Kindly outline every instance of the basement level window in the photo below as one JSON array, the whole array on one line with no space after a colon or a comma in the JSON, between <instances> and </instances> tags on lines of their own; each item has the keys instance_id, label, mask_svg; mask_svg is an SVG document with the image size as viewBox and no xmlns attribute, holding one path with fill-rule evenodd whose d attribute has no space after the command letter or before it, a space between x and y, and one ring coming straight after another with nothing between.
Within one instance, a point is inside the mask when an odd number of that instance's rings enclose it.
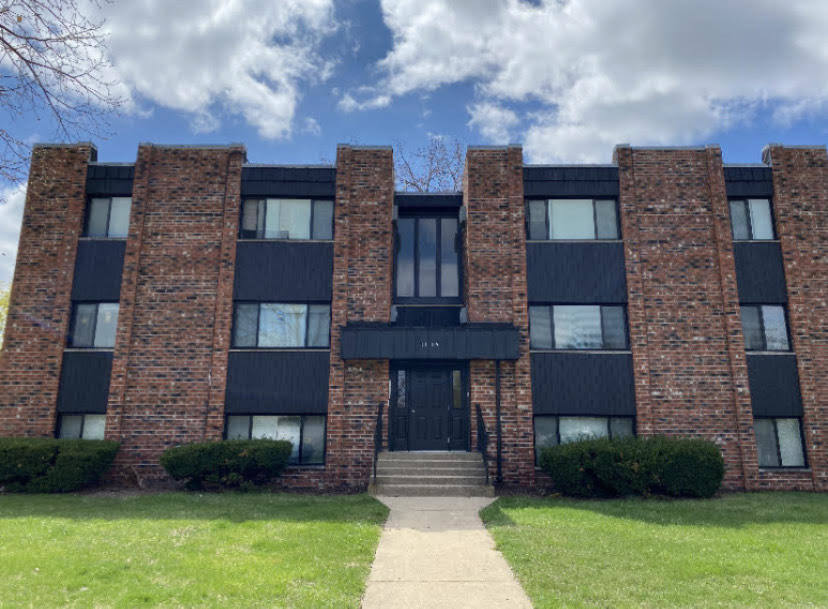
<instances>
[{"instance_id":1,"label":"basement level window","mask_svg":"<svg viewBox=\"0 0 828 609\"><path fill-rule=\"evenodd\" d=\"M746 351L790 351L790 343L788 335L785 311L784 307L780 305L740 305Z\"/></svg>"},{"instance_id":2,"label":"basement level window","mask_svg":"<svg viewBox=\"0 0 828 609\"><path fill-rule=\"evenodd\" d=\"M529 307L530 335L530 346L534 349L576 349L621 350L628 348L625 308L620 305L534 305Z\"/></svg>"},{"instance_id":3,"label":"basement level window","mask_svg":"<svg viewBox=\"0 0 828 609\"><path fill-rule=\"evenodd\" d=\"M549 200L531 200L527 202L528 222L528 235L530 240L596 240L619 239L617 204L616 200L578 199L551 199Z\"/></svg>"},{"instance_id":4,"label":"basement level window","mask_svg":"<svg viewBox=\"0 0 828 609\"><path fill-rule=\"evenodd\" d=\"M290 463L307 465L324 463L325 445L325 416L317 415L231 415L226 417L225 438L229 440L238 439L273 439L290 441L292 445Z\"/></svg>"},{"instance_id":5,"label":"basement level window","mask_svg":"<svg viewBox=\"0 0 828 609\"><path fill-rule=\"evenodd\" d=\"M634 435L634 424L633 417L548 416L540 415L534 417L534 425L536 460L540 458L540 452L543 448L580 440L605 437L614 438L628 437Z\"/></svg>"},{"instance_id":6,"label":"basement level window","mask_svg":"<svg viewBox=\"0 0 828 609\"><path fill-rule=\"evenodd\" d=\"M248 199L243 201L240 231L240 238L247 239L329 240L333 238L333 200L287 199Z\"/></svg>"},{"instance_id":7,"label":"basement level window","mask_svg":"<svg viewBox=\"0 0 828 609\"><path fill-rule=\"evenodd\" d=\"M805 467L806 463L804 454L801 422L800 418L755 418L754 425L758 452L759 466L765 468L788 467Z\"/></svg>"},{"instance_id":8,"label":"basement level window","mask_svg":"<svg viewBox=\"0 0 828 609\"><path fill-rule=\"evenodd\" d=\"M98 302L94 303L74 303L72 320L68 344L74 348L87 348L110 349L114 348L119 310L119 302Z\"/></svg>"},{"instance_id":9,"label":"basement level window","mask_svg":"<svg viewBox=\"0 0 828 609\"><path fill-rule=\"evenodd\" d=\"M123 239L128 236L131 205L131 197L110 197L108 198L92 198L88 205L84 235L85 237Z\"/></svg>"},{"instance_id":10,"label":"basement level window","mask_svg":"<svg viewBox=\"0 0 828 609\"><path fill-rule=\"evenodd\" d=\"M325 348L330 346L330 304L260 303L248 303L238 302L235 306L233 337L233 348L299 348L310 347Z\"/></svg>"},{"instance_id":11,"label":"basement level window","mask_svg":"<svg viewBox=\"0 0 828 609\"><path fill-rule=\"evenodd\" d=\"M79 439L100 440L104 439L105 429L106 415L102 414L63 414L59 416L57 434L58 438L65 439Z\"/></svg>"},{"instance_id":12,"label":"basement level window","mask_svg":"<svg viewBox=\"0 0 828 609\"><path fill-rule=\"evenodd\" d=\"M775 238L770 201L766 199L748 199L746 200L730 200L730 206L733 240L771 240Z\"/></svg>"}]
</instances>

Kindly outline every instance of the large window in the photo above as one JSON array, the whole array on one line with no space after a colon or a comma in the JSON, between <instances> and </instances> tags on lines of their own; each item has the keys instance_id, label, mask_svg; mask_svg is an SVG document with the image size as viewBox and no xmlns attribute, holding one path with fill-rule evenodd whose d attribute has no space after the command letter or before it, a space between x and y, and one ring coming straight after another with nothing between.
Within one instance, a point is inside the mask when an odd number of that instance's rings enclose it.
<instances>
[{"instance_id":1,"label":"large window","mask_svg":"<svg viewBox=\"0 0 828 609\"><path fill-rule=\"evenodd\" d=\"M396 276L396 295L398 299L411 298L438 298L459 299L460 293L458 220L454 217L401 217L397 221Z\"/></svg>"},{"instance_id":2,"label":"large window","mask_svg":"<svg viewBox=\"0 0 828 609\"><path fill-rule=\"evenodd\" d=\"M769 199L748 199L746 200L730 200L732 232L734 240L774 240L774 230Z\"/></svg>"},{"instance_id":3,"label":"large window","mask_svg":"<svg viewBox=\"0 0 828 609\"><path fill-rule=\"evenodd\" d=\"M570 199L553 199L551 200L529 200L528 205L528 224L529 240L576 240L619 239L619 233L616 200Z\"/></svg>"},{"instance_id":4,"label":"large window","mask_svg":"<svg viewBox=\"0 0 828 609\"><path fill-rule=\"evenodd\" d=\"M784 307L779 305L740 305L746 350L757 351L786 351L790 350L785 312Z\"/></svg>"},{"instance_id":5,"label":"large window","mask_svg":"<svg viewBox=\"0 0 828 609\"><path fill-rule=\"evenodd\" d=\"M587 349L618 350L627 348L627 333L624 307L616 305L544 305L529 307L530 323L530 344L532 349Z\"/></svg>"},{"instance_id":6,"label":"large window","mask_svg":"<svg viewBox=\"0 0 828 609\"><path fill-rule=\"evenodd\" d=\"M625 437L634 435L634 426L633 417L597 417L575 416L535 416L534 424L536 459L543 448L585 439L606 437L615 438Z\"/></svg>"},{"instance_id":7,"label":"large window","mask_svg":"<svg viewBox=\"0 0 828 609\"><path fill-rule=\"evenodd\" d=\"M106 415L102 414L64 414L59 416L58 427L58 438L67 439L82 439L99 440L104 439L105 431Z\"/></svg>"},{"instance_id":8,"label":"large window","mask_svg":"<svg viewBox=\"0 0 828 609\"><path fill-rule=\"evenodd\" d=\"M231 415L226 418L225 438L230 439L274 439L290 441L293 448L290 459L292 464L320 464L324 463L325 445L325 416L293 415Z\"/></svg>"},{"instance_id":9,"label":"large window","mask_svg":"<svg viewBox=\"0 0 828 609\"><path fill-rule=\"evenodd\" d=\"M100 238L126 238L128 234L131 205L131 197L111 197L109 198L91 198L88 208L84 236Z\"/></svg>"},{"instance_id":10,"label":"large window","mask_svg":"<svg viewBox=\"0 0 828 609\"><path fill-rule=\"evenodd\" d=\"M330 305L277 303L236 303L234 319L233 347L278 347L328 347L330 338Z\"/></svg>"},{"instance_id":11,"label":"large window","mask_svg":"<svg viewBox=\"0 0 828 609\"><path fill-rule=\"evenodd\" d=\"M333 200L287 199L248 199L243 201L240 234L240 238L255 239L304 239L331 240L333 233Z\"/></svg>"},{"instance_id":12,"label":"large window","mask_svg":"<svg viewBox=\"0 0 828 609\"><path fill-rule=\"evenodd\" d=\"M114 347L116 334L119 308L119 303L75 303L69 339L69 346L75 348L91 348L110 349Z\"/></svg>"},{"instance_id":13,"label":"large window","mask_svg":"<svg viewBox=\"0 0 828 609\"><path fill-rule=\"evenodd\" d=\"M800 418L756 418L754 424L760 467L802 467L806 465L803 447Z\"/></svg>"}]
</instances>

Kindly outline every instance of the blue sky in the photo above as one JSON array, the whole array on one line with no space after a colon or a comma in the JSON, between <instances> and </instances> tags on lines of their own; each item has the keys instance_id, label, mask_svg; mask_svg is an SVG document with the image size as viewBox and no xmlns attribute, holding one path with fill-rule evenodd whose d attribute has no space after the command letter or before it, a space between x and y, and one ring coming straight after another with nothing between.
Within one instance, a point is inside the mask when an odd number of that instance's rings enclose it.
<instances>
[{"instance_id":1,"label":"blue sky","mask_svg":"<svg viewBox=\"0 0 828 609\"><path fill-rule=\"evenodd\" d=\"M470 144L523 143L527 163L610 162L614 144L653 145L721 144L726 162L757 162L766 143L819 144L828 140L828 5L824 0L696 0L690 4L657 0L363 0L211 0L183 3L160 0L117 0L101 9L110 41L108 76L126 103L122 112L109 120L109 138L94 138L102 161L133 161L139 142L195 144L243 142L251 163L333 163L337 143L399 144L414 150L435 134ZM0 282L9 281L25 191L0 184L7 201L0 206ZM47 116L30 113L13 121L14 135L27 141L53 141L56 133Z\"/></svg>"}]
</instances>

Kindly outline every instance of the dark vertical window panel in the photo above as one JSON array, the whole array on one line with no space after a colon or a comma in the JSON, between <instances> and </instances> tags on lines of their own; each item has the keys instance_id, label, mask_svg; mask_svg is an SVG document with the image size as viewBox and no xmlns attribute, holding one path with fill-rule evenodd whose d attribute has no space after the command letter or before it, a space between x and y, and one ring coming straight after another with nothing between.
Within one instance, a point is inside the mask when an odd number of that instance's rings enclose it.
<instances>
[{"instance_id":1,"label":"dark vertical window panel","mask_svg":"<svg viewBox=\"0 0 828 609\"><path fill-rule=\"evenodd\" d=\"M240 232L240 237L248 239L263 238L264 212L264 201L252 199L246 199L242 205L242 216Z\"/></svg>"},{"instance_id":2,"label":"dark vertical window panel","mask_svg":"<svg viewBox=\"0 0 828 609\"><path fill-rule=\"evenodd\" d=\"M530 347L537 349L553 349L551 317L551 309L547 306L529 306L530 336Z\"/></svg>"},{"instance_id":3,"label":"dark vertical window panel","mask_svg":"<svg viewBox=\"0 0 828 609\"><path fill-rule=\"evenodd\" d=\"M539 461L541 451L545 448L558 445L558 438L557 417L551 416L539 416L534 418L534 436L536 457L536 461Z\"/></svg>"},{"instance_id":4,"label":"dark vertical window panel","mask_svg":"<svg viewBox=\"0 0 828 609\"><path fill-rule=\"evenodd\" d=\"M741 310L742 324L746 350L764 350L764 345L759 308L754 306L750 306L742 305Z\"/></svg>"},{"instance_id":5,"label":"dark vertical window panel","mask_svg":"<svg viewBox=\"0 0 828 609\"><path fill-rule=\"evenodd\" d=\"M85 235L89 237L107 237L109 206L109 198L94 198L90 200L87 218L87 226Z\"/></svg>"},{"instance_id":6,"label":"dark vertical window panel","mask_svg":"<svg viewBox=\"0 0 828 609\"><path fill-rule=\"evenodd\" d=\"M730 201L731 221L733 240L746 240L750 239L750 231L747 210L745 201Z\"/></svg>"},{"instance_id":7,"label":"dark vertical window panel","mask_svg":"<svg viewBox=\"0 0 828 609\"><path fill-rule=\"evenodd\" d=\"M463 392L462 379L462 375L460 370L452 370L452 386L453 404L453 408L458 409L463 408L462 390Z\"/></svg>"},{"instance_id":8,"label":"dark vertical window panel","mask_svg":"<svg viewBox=\"0 0 828 609\"><path fill-rule=\"evenodd\" d=\"M620 306L602 306L601 310L603 337L603 347L607 349L623 349L627 348L626 326L624 308Z\"/></svg>"},{"instance_id":9,"label":"dark vertical window panel","mask_svg":"<svg viewBox=\"0 0 828 609\"><path fill-rule=\"evenodd\" d=\"M99 348L113 348L115 344L119 307L119 303L99 303L97 310L97 318L95 330L94 347Z\"/></svg>"},{"instance_id":10,"label":"dark vertical window panel","mask_svg":"<svg viewBox=\"0 0 828 609\"><path fill-rule=\"evenodd\" d=\"M406 370L398 370L397 372L396 401L396 408L403 410L407 407L407 387Z\"/></svg>"},{"instance_id":11,"label":"dark vertical window panel","mask_svg":"<svg viewBox=\"0 0 828 609\"><path fill-rule=\"evenodd\" d=\"M259 305L250 303L240 303L236 305L234 321L234 332L233 343L235 347L257 347L258 325Z\"/></svg>"},{"instance_id":12,"label":"dark vertical window panel","mask_svg":"<svg viewBox=\"0 0 828 609\"><path fill-rule=\"evenodd\" d=\"M419 297L437 297L437 218L419 218L417 232L417 245Z\"/></svg>"},{"instance_id":13,"label":"dark vertical window panel","mask_svg":"<svg viewBox=\"0 0 828 609\"><path fill-rule=\"evenodd\" d=\"M73 347L89 347L93 345L96 319L97 315L97 308L95 304L79 304L75 306L75 313L73 321L69 344Z\"/></svg>"},{"instance_id":14,"label":"dark vertical window panel","mask_svg":"<svg viewBox=\"0 0 828 609\"><path fill-rule=\"evenodd\" d=\"M755 419L754 426L757 444L759 465L763 467L780 467L779 450L775 428L773 419Z\"/></svg>"},{"instance_id":15,"label":"dark vertical window panel","mask_svg":"<svg viewBox=\"0 0 828 609\"><path fill-rule=\"evenodd\" d=\"M616 202L613 200L596 200L595 205L596 239L618 239L619 235L618 230L618 223L616 209Z\"/></svg>"},{"instance_id":16,"label":"dark vertical window panel","mask_svg":"<svg viewBox=\"0 0 828 609\"><path fill-rule=\"evenodd\" d=\"M549 238L547 223L547 202L543 200L530 200L528 205L529 223L529 239L534 240L544 240Z\"/></svg>"},{"instance_id":17,"label":"dark vertical window panel","mask_svg":"<svg viewBox=\"0 0 828 609\"><path fill-rule=\"evenodd\" d=\"M458 256L458 221L453 218L441 218L440 223L441 238L440 251L440 297L459 297L459 279Z\"/></svg>"},{"instance_id":18,"label":"dark vertical window panel","mask_svg":"<svg viewBox=\"0 0 828 609\"><path fill-rule=\"evenodd\" d=\"M301 464L320 464L324 463L326 433L325 435L325 416L306 416L302 418L302 450L300 460Z\"/></svg>"},{"instance_id":19,"label":"dark vertical window panel","mask_svg":"<svg viewBox=\"0 0 828 609\"><path fill-rule=\"evenodd\" d=\"M396 263L396 280L397 296L404 297L413 297L415 293L415 218L400 218L397 223L397 231L398 241Z\"/></svg>"},{"instance_id":20,"label":"dark vertical window panel","mask_svg":"<svg viewBox=\"0 0 828 609\"><path fill-rule=\"evenodd\" d=\"M333 238L333 201L327 200L314 200L313 205L312 230L312 239L329 240Z\"/></svg>"},{"instance_id":21,"label":"dark vertical window panel","mask_svg":"<svg viewBox=\"0 0 828 609\"><path fill-rule=\"evenodd\" d=\"M307 346L312 347L329 347L330 325L330 305L310 305L308 316L308 331Z\"/></svg>"}]
</instances>

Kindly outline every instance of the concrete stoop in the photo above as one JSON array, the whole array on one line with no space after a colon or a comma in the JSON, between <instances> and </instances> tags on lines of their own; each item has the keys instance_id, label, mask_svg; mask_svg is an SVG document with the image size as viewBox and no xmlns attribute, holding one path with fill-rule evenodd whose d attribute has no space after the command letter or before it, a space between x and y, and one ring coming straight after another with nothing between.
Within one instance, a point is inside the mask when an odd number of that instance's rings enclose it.
<instances>
[{"instance_id":1,"label":"concrete stoop","mask_svg":"<svg viewBox=\"0 0 828 609\"><path fill-rule=\"evenodd\" d=\"M376 481L372 482L370 490L374 495L391 496L431 496L494 497L493 486L487 484L482 457L479 453L442 451L429 451L427 452L383 452L378 455Z\"/></svg>"}]
</instances>

